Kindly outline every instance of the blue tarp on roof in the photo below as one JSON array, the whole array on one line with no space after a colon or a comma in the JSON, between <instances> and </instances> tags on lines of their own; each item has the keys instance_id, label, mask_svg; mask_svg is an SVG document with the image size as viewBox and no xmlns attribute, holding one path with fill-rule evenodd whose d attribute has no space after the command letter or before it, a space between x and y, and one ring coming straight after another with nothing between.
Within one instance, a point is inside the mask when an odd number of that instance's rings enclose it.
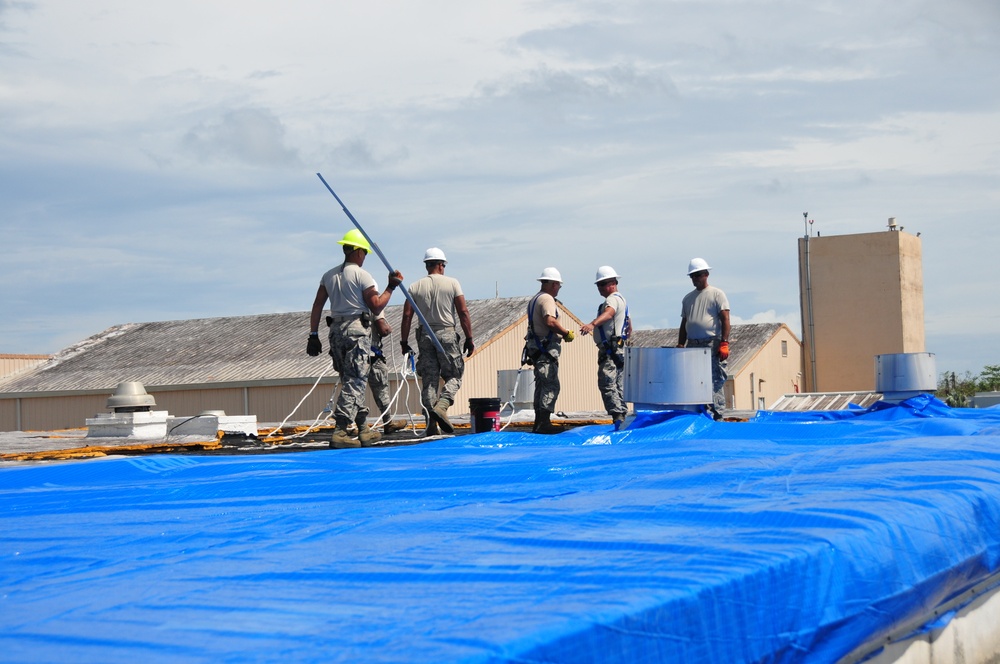
<instances>
[{"instance_id":1,"label":"blue tarp on roof","mask_svg":"<svg viewBox=\"0 0 1000 664\"><path fill-rule=\"evenodd\" d=\"M0 657L5 661L223 661L227 660L521 662L833 662L859 646L934 617L934 611L976 586L988 586L1000 569L1000 409L954 410L923 396L900 405L852 412L838 419L774 413L747 423L717 423L697 414L643 413L627 432L595 425L552 436L500 432L459 437L414 446L248 456L161 456L3 469L0 473Z\"/></svg>"}]
</instances>

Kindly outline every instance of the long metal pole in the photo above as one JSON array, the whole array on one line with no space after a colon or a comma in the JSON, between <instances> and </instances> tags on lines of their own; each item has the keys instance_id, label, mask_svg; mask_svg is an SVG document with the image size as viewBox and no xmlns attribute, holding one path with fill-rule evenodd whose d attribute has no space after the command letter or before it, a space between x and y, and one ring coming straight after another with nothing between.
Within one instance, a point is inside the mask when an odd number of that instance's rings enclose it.
<instances>
[{"instance_id":1,"label":"long metal pole","mask_svg":"<svg viewBox=\"0 0 1000 664\"><path fill-rule=\"evenodd\" d=\"M375 241L371 238L320 173L316 173L319 179L338 202L347 216L358 230L365 238L391 274L395 271ZM417 306L404 284L400 283L400 289L412 308L423 328L429 335L436 348L442 355L446 355L442 345L433 330L427 322L423 314Z\"/></svg>"}]
</instances>

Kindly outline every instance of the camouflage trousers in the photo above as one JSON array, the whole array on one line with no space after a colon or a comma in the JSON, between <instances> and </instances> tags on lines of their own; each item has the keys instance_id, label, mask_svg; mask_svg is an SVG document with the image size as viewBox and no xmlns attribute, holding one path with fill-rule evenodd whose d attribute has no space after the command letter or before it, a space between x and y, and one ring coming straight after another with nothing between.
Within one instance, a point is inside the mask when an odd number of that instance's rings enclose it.
<instances>
[{"instance_id":1,"label":"camouflage trousers","mask_svg":"<svg viewBox=\"0 0 1000 664\"><path fill-rule=\"evenodd\" d=\"M555 406L560 390L560 384L558 374L558 353L554 357L551 350L549 352L540 354L534 361L533 372L535 382L533 404L536 414L540 411L555 412Z\"/></svg>"},{"instance_id":2,"label":"camouflage trousers","mask_svg":"<svg viewBox=\"0 0 1000 664\"><path fill-rule=\"evenodd\" d=\"M606 411L615 419L626 416L628 409L623 397L624 379L624 359L619 353L609 354L603 349L598 354L598 386Z\"/></svg>"},{"instance_id":3,"label":"camouflage trousers","mask_svg":"<svg viewBox=\"0 0 1000 664\"><path fill-rule=\"evenodd\" d=\"M712 377L713 397L713 405L718 410L723 410L726 406L724 386L728 378L727 369L728 362L720 359L718 351L719 343L714 339L710 339L696 340L688 339L686 343L686 347L694 347L711 348Z\"/></svg>"},{"instance_id":4,"label":"camouflage trousers","mask_svg":"<svg viewBox=\"0 0 1000 664\"><path fill-rule=\"evenodd\" d=\"M449 404L453 404L457 392L461 386L464 373L463 347L456 329L441 330L435 333L445 353L442 355L437 349L430 335L425 332L421 326L417 330L418 356L415 369L421 381L421 402L428 410L432 409L440 399L446 399Z\"/></svg>"},{"instance_id":5,"label":"camouflage trousers","mask_svg":"<svg viewBox=\"0 0 1000 664\"><path fill-rule=\"evenodd\" d=\"M360 426L364 424L368 416L366 396L370 367L371 341L370 329L362 325L360 318L354 317L339 317L332 320L329 336L330 353L334 369L339 373L341 385L334 410L336 425L345 427L352 422Z\"/></svg>"},{"instance_id":6,"label":"camouflage trousers","mask_svg":"<svg viewBox=\"0 0 1000 664\"><path fill-rule=\"evenodd\" d=\"M368 382L375 405L378 410L378 414L384 413L388 410L390 402L389 373L386 359L383 357L372 356L371 361Z\"/></svg>"}]
</instances>

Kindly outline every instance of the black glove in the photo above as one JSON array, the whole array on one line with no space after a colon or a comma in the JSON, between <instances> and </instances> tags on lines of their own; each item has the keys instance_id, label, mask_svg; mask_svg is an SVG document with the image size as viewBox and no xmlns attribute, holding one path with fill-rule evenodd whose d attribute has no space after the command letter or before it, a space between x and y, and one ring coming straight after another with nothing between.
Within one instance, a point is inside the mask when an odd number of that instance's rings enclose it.
<instances>
[{"instance_id":1,"label":"black glove","mask_svg":"<svg viewBox=\"0 0 1000 664\"><path fill-rule=\"evenodd\" d=\"M403 340L401 343L401 350L403 355L412 354L415 353L410 346L407 341Z\"/></svg>"},{"instance_id":2,"label":"black glove","mask_svg":"<svg viewBox=\"0 0 1000 664\"><path fill-rule=\"evenodd\" d=\"M318 333L311 333L308 338L307 347L307 354L314 357L319 355L322 351L322 345L318 335Z\"/></svg>"},{"instance_id":3,"label":"black glove","mask_svg":"<svg viewBox=\"0 0 1000 664\"><path fill-rule=\"evenodd\" d=\"M398 270L388 274L388 286L390 290L394 290L396 288L403 282L403 276Z\"/></svg>"},{"instance_id":4,"label":"black glove","mask_svg":"<svg viewBox=\"0 0 1000 664\"><path fill-rule=\"evenodd\" d=\"M471 357L475 349L475 346L472 338L468 337L465 340L463 347L465 351L466 357Z\"/></svg>"}]
</instances>

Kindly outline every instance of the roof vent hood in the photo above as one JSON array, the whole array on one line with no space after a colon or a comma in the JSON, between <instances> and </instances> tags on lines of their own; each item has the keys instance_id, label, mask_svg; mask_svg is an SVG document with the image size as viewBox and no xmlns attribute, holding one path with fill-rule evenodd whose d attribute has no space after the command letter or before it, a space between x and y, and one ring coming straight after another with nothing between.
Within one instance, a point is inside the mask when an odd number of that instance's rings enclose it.
<instances>
[{"instance_id":1,"label":"roof vent hood","mask_svg":"<svg viewBox=\"0 0 1000 664\"><path fill-rule=\"evenodd\" d=\"M882 393L883 401L899 402L924 393L933 393L937 388L935 358L932 353L901 353L875 355L876 391Z\"/></svg>"},{"instance_id":2,"label":"roof vent hood","mask_svg":"<svg viewBox=\"0 0 1000 664\"><path fill-rule=\"evenodd\" d=\"M147 412L156 405L153 396L147 393L142 383L137 381L120 382L114 393L107 401L107 407L116 413Z\"/></svg>"},{"instance_id":3,"label":"roof vent hood","mask_svg":"<svg viewBox=\"0 0 1000 664\"><path fill-rule=\"evenodd\" d=\"M700 412L713 401L711 356L709 348L673 348L625 347L624 401L634 403L635 410L691 410Z\"/></svg>"}]
</instances>

